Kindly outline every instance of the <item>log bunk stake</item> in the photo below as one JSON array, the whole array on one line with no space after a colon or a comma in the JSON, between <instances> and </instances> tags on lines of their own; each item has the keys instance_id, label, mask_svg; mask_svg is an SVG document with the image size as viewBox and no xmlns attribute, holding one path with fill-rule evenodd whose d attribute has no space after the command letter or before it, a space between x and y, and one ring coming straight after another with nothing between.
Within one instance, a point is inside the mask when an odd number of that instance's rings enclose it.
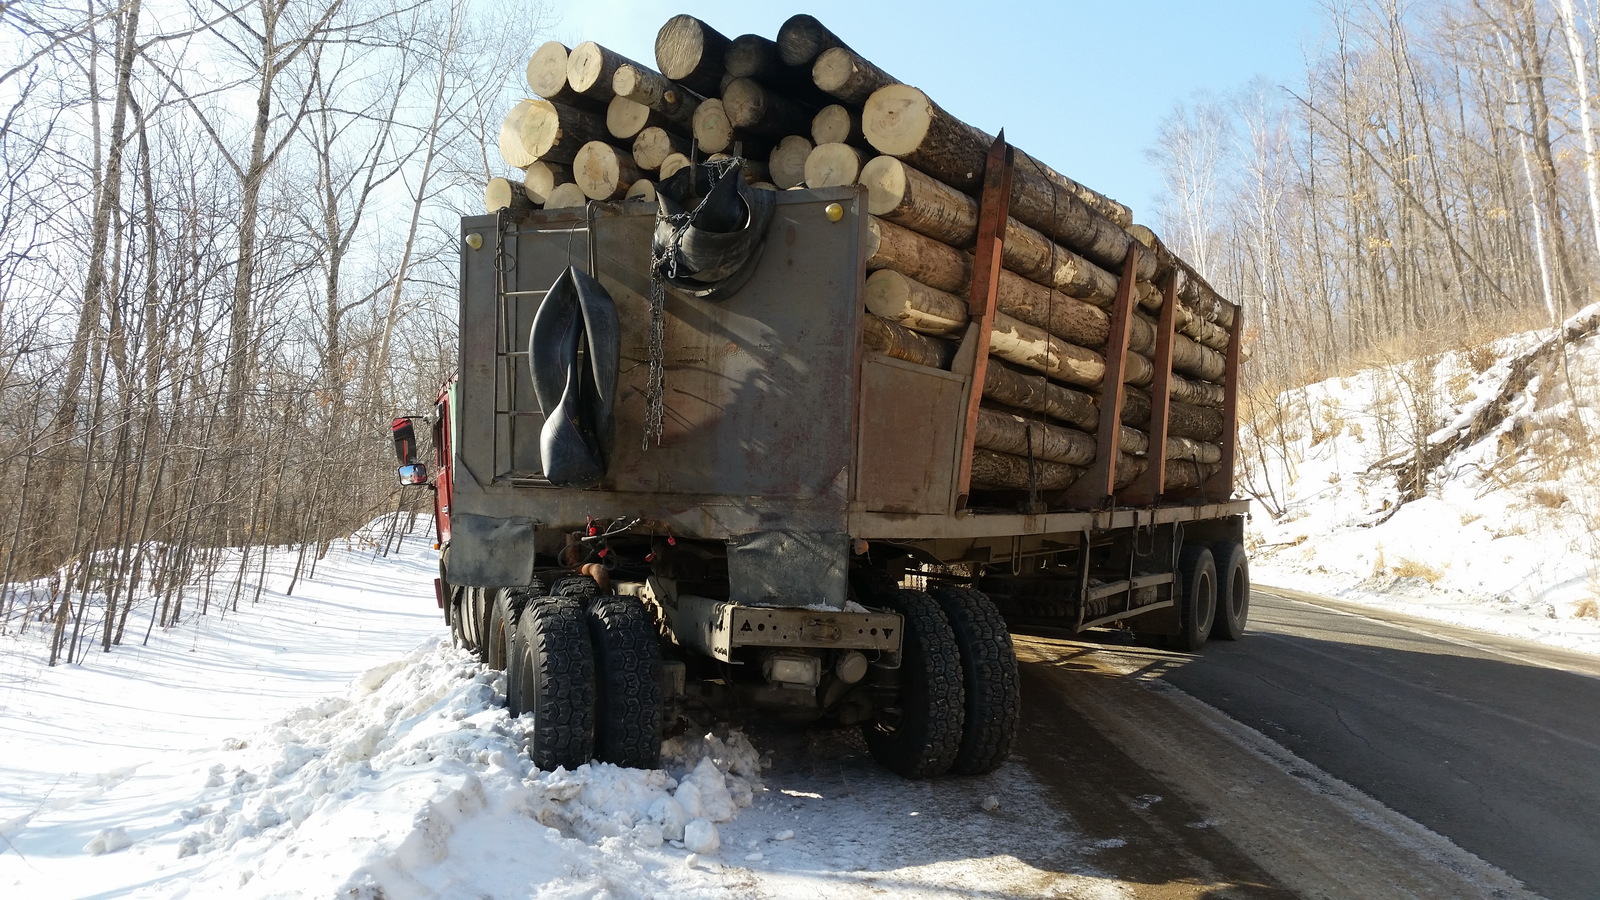
<instances>
[{"instance_id":1,"label":"log bunk stake","mask_svg":"<svg viewBox=\"0 0 1600 900\"><path fill-rule=\"evenodd\" d=\"M989 360L989 347L994 320L1014 162L1014 155L1001 130L987 155L979 213L978 234L969 297L970 324L956 366L969 377L960 461L955 482L957 490L954 506L958 510L965 507L971 492L972 469L980 406Z\"/></svg>"},{"instance_id":2,"label":"log bunk stake","mask_svg":"<svg viewBox=\"0 0 1600 900\"><path fill-rule=\"evenodd\" d=\"M1128 250L1113 306L1110 334L1106 349L1106 370L1100 386L1099 401L1100 418L1096 435L1098 443L1096 459L1083 476L1058 496L1056 504L1085 509L1109 508L1114 504L1118 459L1117 439L1120 432L1126 365L1133 313L1139 245L1131 244Z\"/></svg>"}]
</instances>

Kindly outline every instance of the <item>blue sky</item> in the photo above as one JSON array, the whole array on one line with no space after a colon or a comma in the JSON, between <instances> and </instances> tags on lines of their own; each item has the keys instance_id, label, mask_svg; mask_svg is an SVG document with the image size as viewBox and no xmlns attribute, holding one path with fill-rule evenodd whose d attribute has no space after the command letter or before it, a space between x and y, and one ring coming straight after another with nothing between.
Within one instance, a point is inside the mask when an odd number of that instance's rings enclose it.
<instances>
[{"instance_id":1,"label":"blue sky","mask_svg":"<svg viewBox=\"0 0 1600 900\"><path fill-rule=\"evenodd\" d=\"M814 0L794 5L752 0L701 0L691 3L648 0L556 0L553 11L562 19L550 35L571 45L590 39L654 68L653 38L660 25L677 13L695 14L729 37L751 32L774 38L781 23L796 11L813 14L858 52L902 80L924 89L946 110L992 134L1004 127L1011 142L1072 177L1133 207L1136 219L1152 222L1161 180L1144 156L1173 104L1203 90L1223 95L1259 76L1279 85L1302 80L1306 54L1323 32L1322 6L1317 0L1076 0L992 3L883 0Z\"/></svg>"}]
</instances>

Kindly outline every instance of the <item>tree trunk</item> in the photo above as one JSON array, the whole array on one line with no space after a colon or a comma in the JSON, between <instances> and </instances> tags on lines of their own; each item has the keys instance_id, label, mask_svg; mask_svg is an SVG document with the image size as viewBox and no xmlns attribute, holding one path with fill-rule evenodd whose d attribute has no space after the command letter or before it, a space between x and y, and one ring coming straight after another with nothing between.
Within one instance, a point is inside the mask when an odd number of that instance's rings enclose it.
<instances>
[{"instance_id":1,"label":"tree trunk","mask_svg":"<svg viewBox=\"0 0 1600 900\"><path fill-rule=\"evenodd\" d=\"M572 52L560 41L549 41L538 47L530 58L525 71L527 84L534 94L547 101L593 112L604 111L606 101L587 96L572 87L567 76Z\"/></svg>"},{"instance_id":2,"label":"tree trunk","mask_svg":"<svg viewBox=\"0 0 1600 900\"><path fill-rule=\"evenodd\" d=\"M735 78L725 87L721 98L727 117L735 129L776 139L789 135L805 133L808 129L816 107L807 107L785 95L763 87L759 82L749 78Z\"/></svg>"},{"instance_id":3,"label":"tree trunk","mask_svg":"<svg viewBox=\"0 0 1600 900\"><path fill-rule=\"evenodd\" d=\"M862 168L868 156L865 152L851 145L842 143L821 144L812 149L804 162L802 177L808 188L851 185L858 183Z\"/></svg>"},{"instance_id":4,"label":"tree trunk","mask_svg":"<svg viewBox=\"0 0 1600 900\"><path fill-rule=\"evenodd\" d=\"M861 130L859 114L842 105L830 104L820 109L812 119L811 128L811 135L813 143L818 145L828 143L846 143L863 148L867 144Z\"/></svg>"},{"instance_id":5,"label":"tree trunk","mask_svg":"<svg viewBox=\"0 0 1600 900\"><path fill-rule=\"evenodd\" d=\"M532 210L535 204L528 195L524 183L510 180L502 177L493 177L487 183L485 189L485 212L494 213L505 208Z\"/></svg>"},{"instance_id":6,"label":"tree trunk","mask_svg":"<svg viewBox=\"0 0 1600 900\"><path fill-rule=\"evenodd\" d=\"M975 446L994 451L1012 454L1026 458L1030 452L1035 459L1077 466L1087 466L1094 461L1097 450L1097 439L1083 432L987 408L980 408L975 433Z\"/></svg>"},{"instance_id":7,"label":"tree trunk","mask_svg":"<svg viewBox=\"0 0 1600 900\"><path fill-rule=\"evenodd\" d=\"M1083 468L1064 464L1036 459L1032 463L1024 457L975 447L972 460L971 486L975 488L1014 490L1034 489L1048 491L1066 489L1083 475Z\"/></svg>"},{"instance_id":8,"label":"tree trunk","mask_svg":"<svg viewBox=\"0 0 1600 900\"><path fill-rule=\"evenodd\" d=\"M647 127L638 133L633 143L632 152L635 162L641 169L658 169L668 156L674 153L687 154L691 148L690 140L661 127Z\"/></svg>"},{"instance_id":9,"label":"tree trunk","mask_svg":"<svg viewBox=\"0 0 1600 900\"><path fill-rule=\"evenodd\" d=\"M690 166L692 162L686 154L680 153L670 153L663 161L658 170L659 179L664 180L683 168Z\"/></svg>"},{"instance_id":10,"label":"tree trunk","mask_svg":"<svg viewBox=\"0 0 1600 900\"><path fill-rule=\"evenodd\" d=\"M524 180L523 185L528 198L536 204L543 205L547 200L550 194L557 186L574 182L572 167L557 163L539 160L524 168Z\"/></svg>"},{"instance_id":11,"label":"tree trunk","mask_svg":"<svg viewBox=\"0 0 1600 900\"><path fill-rule=\"evenodd\" d=\"M863 345L866 350L880 353L912 363L938 369L948 369L956 348L949 342L925 336L873 315L868 315L863 318Z\"/></svg>"},{"instance_id":12,"label":"tree trunk","mask_svg":"<svg viewBox=\"0 0 1600 900\"><path fill-rule=\"evenodd\" d=\"M708 99L698 105L693 115L692 122L693 137L700 150L707 153L724 152L734 143L734 128L722 101L718 99Z\"/></svg>"},{"instance_id":13,"label":"tree trunk","mask_svg":"<svg viewBox=\"0 0 1600 900\"><path fill-rule=\"evenodd\" d=\"M1094 398L1085 393L1052 382L1043 376L1032 372L1024 372L991 358L987 367L982 394L984 398L1023 410L1041 413L1090 433L1098 427L1098 405ZM1148 420L1148 401L1145 414Z\"/></svg>"},{"instance_id":14,"label":"tree trunk","mask_svg":"<svg viewBox=\"0 0 1600 900\"><path fill-rule=\"evenodd\" d=\"M565 106L561 106L545 101L523 101L530 104L519 130L522 148L535 159L572 164L582 146L592 141L609 142L610 136L602 116Z\"/></svg>"},{"instance_id":15,"label":"tree trunk","mask_svg":"<svg viewBox=\"0 0 1600 900\"><path fill-rule=\"evenodd\" d=\"M714 96L719 93L730 40L698 18L685 14L675 16L662 26L657 35L655 45L657 68L665 78L681 83L704 96Z\"/></svg>"},{"instance_id":16,"label":"tree trunk","mask_svg":"<svg viewBox=\"0 0 1600 900\"><path fill-rule=\"evenodd\" d=\"M980 186L987 153L995 138L949 115L916 87L896 83L878 89L867 99L862 116L864 134L877 151L903 159L919 170L963 191L976 192ZM1081 185L1017 149L1015 156L1016 171L1031 171L1047 179L1057 192L1075 195L1123 228L1132 222L1128 208Z\"/></svg>"},{"instance_id":17,"label":"tree trunk","mask_svg":"<svg viewBox=\"0 0 1600 900\"><path fill-rule=\"evenodd\" d=\"M591 141L583 146L574 160L573 169L574 181L588 198L603 201L621 198L636 181L643 177L642 172L628 152L601 141Z\"/></svg>"},{"instance_id":18,"label":"tree trunk","mask_svg":"<svg viewBox=\"0 0 1600 900\"><path fill-rule=\"evenodd\" d=\"M623 141L630 141L646 128L670 125L669 120L644 105L623 97L613 97L606 109L606 124L608 132L613 138Z\"/></svg>"},{"instance_id":19,"label":"tree trunk","mask_svg":"<svg viewBox=\"0 0 1600 900\"><path fill-rule=\"evenodd\" d=\"M829 48L845 46L843 42L814 17L806 14L798 14L785 21L780 27L776 42L779 46L783 61L790 66L803 66L812 62L816 57Z\"/></svg>"},{"instance_id":20,"label":"tree trunk","mask_svg":"<svg viewBox=\"0 0 1600 900\"><path fill-rule=\"evenodd\" d=\"M639 64L592 41L586 41L573 48L568 58L566 76L568 84L573 91L586 97L598 104L608 104L616 95L613 82L614 76L621 67L628 66L636 70L640 68Z\"/></svg>"},{"instance_id":21,"label":"tree trunk","mask_svg":"<svg viewBox=\"0 0 1600 900\"><path fill-rule=\"evenodd\" d=\"M861 107L875 90L900 81L845 47L841 46L827 49L818 56L813 65L812 78L817 88L851 106Z\"/></svg>"},{"instance_id":22,"label":"tree trunk","mask_svg":"<svg viewBox=\"0 0 1600 900\"><path fill-rule=\"evenodd\" d=\"M693 114L701 101L700 97L656 72L642 66L624 65L613 75L612 86L615 94L643 105L658 113L682 129L692 128Z\"/></svg>"},{"instance_id":23,"label":"tree trunk","mask_svg":"<svg viewBox=\"0 0 1600 900\"><path fill-rule=\"evenodd\" d=\"M807 182L807 160L813 149L811 142L803 136L791 135L783 138L773 150L768 160L772 181L777 188L785 190Z\"/></svg>"},{"instance_id":24,"label":"tree trunk","mask_svg":"<svg viewBox=\"0 0 1600 900\"><path fill-rule=\"evenodd\" d=\"M575 183L566 183L558 186L551 191L544 205L544 209L551 209L581 207L586 205L589 199Z\"/></svg>"}]
</instances>

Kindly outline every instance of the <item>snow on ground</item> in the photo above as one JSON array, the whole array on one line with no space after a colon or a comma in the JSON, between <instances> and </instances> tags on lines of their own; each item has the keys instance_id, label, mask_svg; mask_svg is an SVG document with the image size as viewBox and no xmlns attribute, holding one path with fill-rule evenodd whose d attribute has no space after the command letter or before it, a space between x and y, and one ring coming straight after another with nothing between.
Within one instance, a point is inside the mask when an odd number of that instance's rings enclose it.
<instances>
[{"instance_id":1,"label":"snow on ground","mask_svg":"<svg viewBox=\"0 0 1600 900\"><path fill-rule=\"evenodd\" d=\"M0 896L39 900L86 897L339 897L359 900L478 897L592 898L813 896L821 900L887 892L905 898L951 898L991 890L1106 898L1129 896L1117 880L1097 875L1092 847L1018 762L979 778L908 783L875 767L855 732L774 731L765 757L739 730L692 730L667 740L662 771L640 771L599 764L546 773L533 768L525 751L526 723L506 716L503 678L450 645L431 593L438 555L416 534L385 559L359 534L285 596L293 554L269 555L262 601L201 616L73 666L46 667L42 634L0 636ZM1025 860L1016 857L1012 832L1048 821L1055 826Z\"/></svg>"},{"instance_id":2,"label":"snow on ground","mask_svg":"<svg viewBox=\"0 0 1600 900\"><path fill-rule=\"evenodd\" d=\"M1450 435L1505 382L1511 358L1534 347L1547 333L1517 335L1468 352L1382 366L1286 392L1272 405L1258 406L1242 442L1245 470L1241 482L1259 498L1252 515L1252 576L1256 583L1279 585L1600 655L1600 451L1600 341L1591 338L1572 344L1565 373L1559 365L1539 372L1498 430L1449 457L1419 498L1403 504L1393 465L1409 458L1417 445Z\"/></svg>"}]
</instances>

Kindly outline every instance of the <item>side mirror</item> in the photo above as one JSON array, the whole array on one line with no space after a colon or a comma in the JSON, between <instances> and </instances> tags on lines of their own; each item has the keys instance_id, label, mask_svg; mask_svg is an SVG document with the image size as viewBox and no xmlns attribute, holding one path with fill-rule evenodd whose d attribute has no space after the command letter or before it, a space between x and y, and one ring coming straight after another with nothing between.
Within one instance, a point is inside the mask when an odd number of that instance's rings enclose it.
<instances>
[{"instance_id":1,"label":"side mirror","mask_svg":"<svg viewBox=\"0 0 1600 900\"><path fill-rule=\"evenodd\" d=\"M404 486L426 485L428 481L427 469L423 463L411 463L398 467L398 473L399 483Z\"/></svg>"}]
</instances>

